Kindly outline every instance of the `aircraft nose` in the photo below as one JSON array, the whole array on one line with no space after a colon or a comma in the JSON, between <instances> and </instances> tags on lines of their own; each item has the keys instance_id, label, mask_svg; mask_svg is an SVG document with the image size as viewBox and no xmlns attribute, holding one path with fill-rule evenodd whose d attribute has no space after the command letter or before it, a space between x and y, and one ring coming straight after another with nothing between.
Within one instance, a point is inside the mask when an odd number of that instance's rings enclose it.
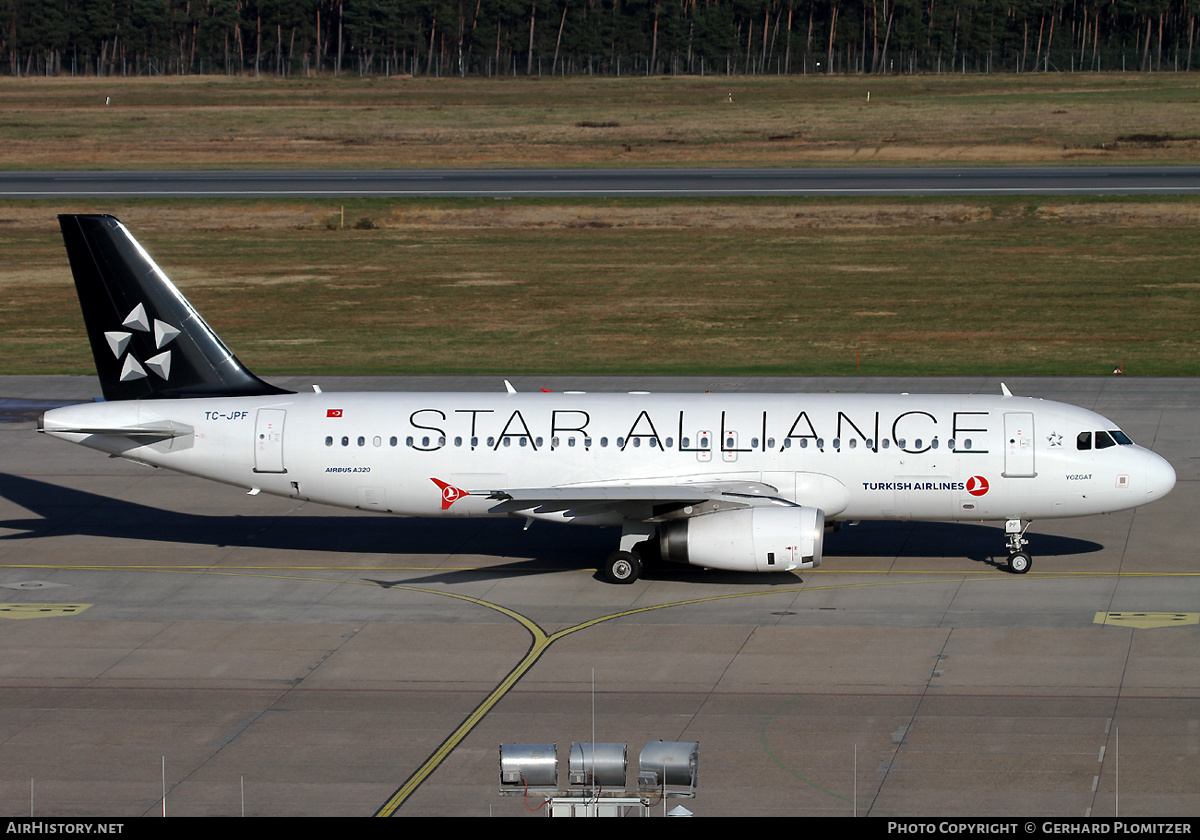
<instances>
[{"instance_id":1,"label":"aircraft nose","mask_svg":"<svg viewBox=\"0 0 1200 840\"><path fill-rule=\"evenodd\" d=\"M1148 452L1145 467L1145 482L1147 501L1155 500L1164 496L1175 486L1177 476L1174 469L1168 461L1155 453Z\"/></svg>"}]
</instances>

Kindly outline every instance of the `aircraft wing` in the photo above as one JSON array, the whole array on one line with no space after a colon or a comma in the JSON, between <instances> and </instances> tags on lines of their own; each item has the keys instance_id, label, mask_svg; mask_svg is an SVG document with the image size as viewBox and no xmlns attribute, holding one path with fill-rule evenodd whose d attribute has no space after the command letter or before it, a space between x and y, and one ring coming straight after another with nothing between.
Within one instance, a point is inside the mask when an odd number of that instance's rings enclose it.
<instances>
[{"instance_id":1,"label":"aircraft wing","mask_svg":"<svg viewBox=\"0 0 1200 840\"><path fill-rule=\"evenodd\" d=\"M522 512L545 514L570 511L578 516L612 509L633 518L653 521L663 517L678 516L681 508L694 507L696 513L759 505L777 505L794 507L795 503L781 498L776 488L762 482L719 481L715 482L670 484L577 485L565 487L505 489L489 492L488 497L498 502L493 512Z\"/></svg>"}]
</instances>

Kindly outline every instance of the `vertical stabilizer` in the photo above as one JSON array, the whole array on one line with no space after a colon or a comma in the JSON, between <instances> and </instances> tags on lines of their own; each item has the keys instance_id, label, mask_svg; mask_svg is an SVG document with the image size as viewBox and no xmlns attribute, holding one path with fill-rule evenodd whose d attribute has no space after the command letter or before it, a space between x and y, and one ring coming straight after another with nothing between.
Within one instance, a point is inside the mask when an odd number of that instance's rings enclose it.
<instances>
[{"instance_id":1,"label":"vertical stabilizer","mask_svg":"<svg viewBox=\"0 0 1200 840\"><path fill-rule=\"evenodd\" d=\"M291 393L264 382L247 370L237 359L116 217L105 215L59 215L59 219L103 393L107 401L146 398L271 395Z\"/></svg>"}]
</instances>

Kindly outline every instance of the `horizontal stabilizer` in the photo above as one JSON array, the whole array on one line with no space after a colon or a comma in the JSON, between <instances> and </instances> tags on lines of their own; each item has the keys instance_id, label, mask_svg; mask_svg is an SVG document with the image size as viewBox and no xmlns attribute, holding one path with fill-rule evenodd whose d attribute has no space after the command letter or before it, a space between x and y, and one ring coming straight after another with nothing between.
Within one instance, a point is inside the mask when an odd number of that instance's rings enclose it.
<instances>
[{"instance_id":1,"label":"horizontal stabilizer","mask_svg":"<svg viewBox=\"0 0 1200 840\"><path fill-rule=\"evenodd\" d=\"M115 425L107 426L46 423L45 414L37 420L37 431L57 435L76 435L109 436L144 439L148 442L189 436L194 434L194 428L189 425L167 420L131 425Z\"/></svg>"},{"instance_id":2,"label":"horizontal stabilizer","mask_svg":"<svg viewBox=\"0 0 1200 840\"><path fill-rule=\"evenodd\" d=\"M195 430L190 426L180 426L173 424L175 428L168 429L159 427L116 427L100 428L96 427L56 428L49 430L40 427L40 422L38 431L44 432L50 431L56 434L72 434L131 437L136 438L148 438L158 440L180 437L193 434Z\"/></svg>"}]
</instances>

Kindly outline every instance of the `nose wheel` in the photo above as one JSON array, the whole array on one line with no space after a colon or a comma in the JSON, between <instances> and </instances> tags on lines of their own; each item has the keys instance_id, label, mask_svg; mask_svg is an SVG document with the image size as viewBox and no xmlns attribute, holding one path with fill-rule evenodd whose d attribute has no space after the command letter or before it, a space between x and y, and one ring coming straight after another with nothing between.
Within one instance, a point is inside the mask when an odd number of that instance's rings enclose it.
<instances>
[{"instance_id":1,"label":"nose wheel","mask_svg":"<svg viewBox=\"0 0 1200 840\"><path fill-rule=\"evenodd\" d=\"M1028 544L1028 540L1024 539L1025 532L1031 523L1018 520L1006 520L1006 532L1009 555L1008 564L1010 572L1016 574L1025 574L1032 567L1032 556L1023 548Z\"/></svg>"},{"instance_id":2,"label":"nose wheel","mask_svg":"<svg viewBox=\"0 0 1200 840\"><path fill-rule=\"evenodd\" d=\"M1032 562L1031 556L1026 551L1019 551L1009 555L1008 559L1009 571L1015 574L1024 574L1031 568Z\"/></svg>"}]
</instances>

